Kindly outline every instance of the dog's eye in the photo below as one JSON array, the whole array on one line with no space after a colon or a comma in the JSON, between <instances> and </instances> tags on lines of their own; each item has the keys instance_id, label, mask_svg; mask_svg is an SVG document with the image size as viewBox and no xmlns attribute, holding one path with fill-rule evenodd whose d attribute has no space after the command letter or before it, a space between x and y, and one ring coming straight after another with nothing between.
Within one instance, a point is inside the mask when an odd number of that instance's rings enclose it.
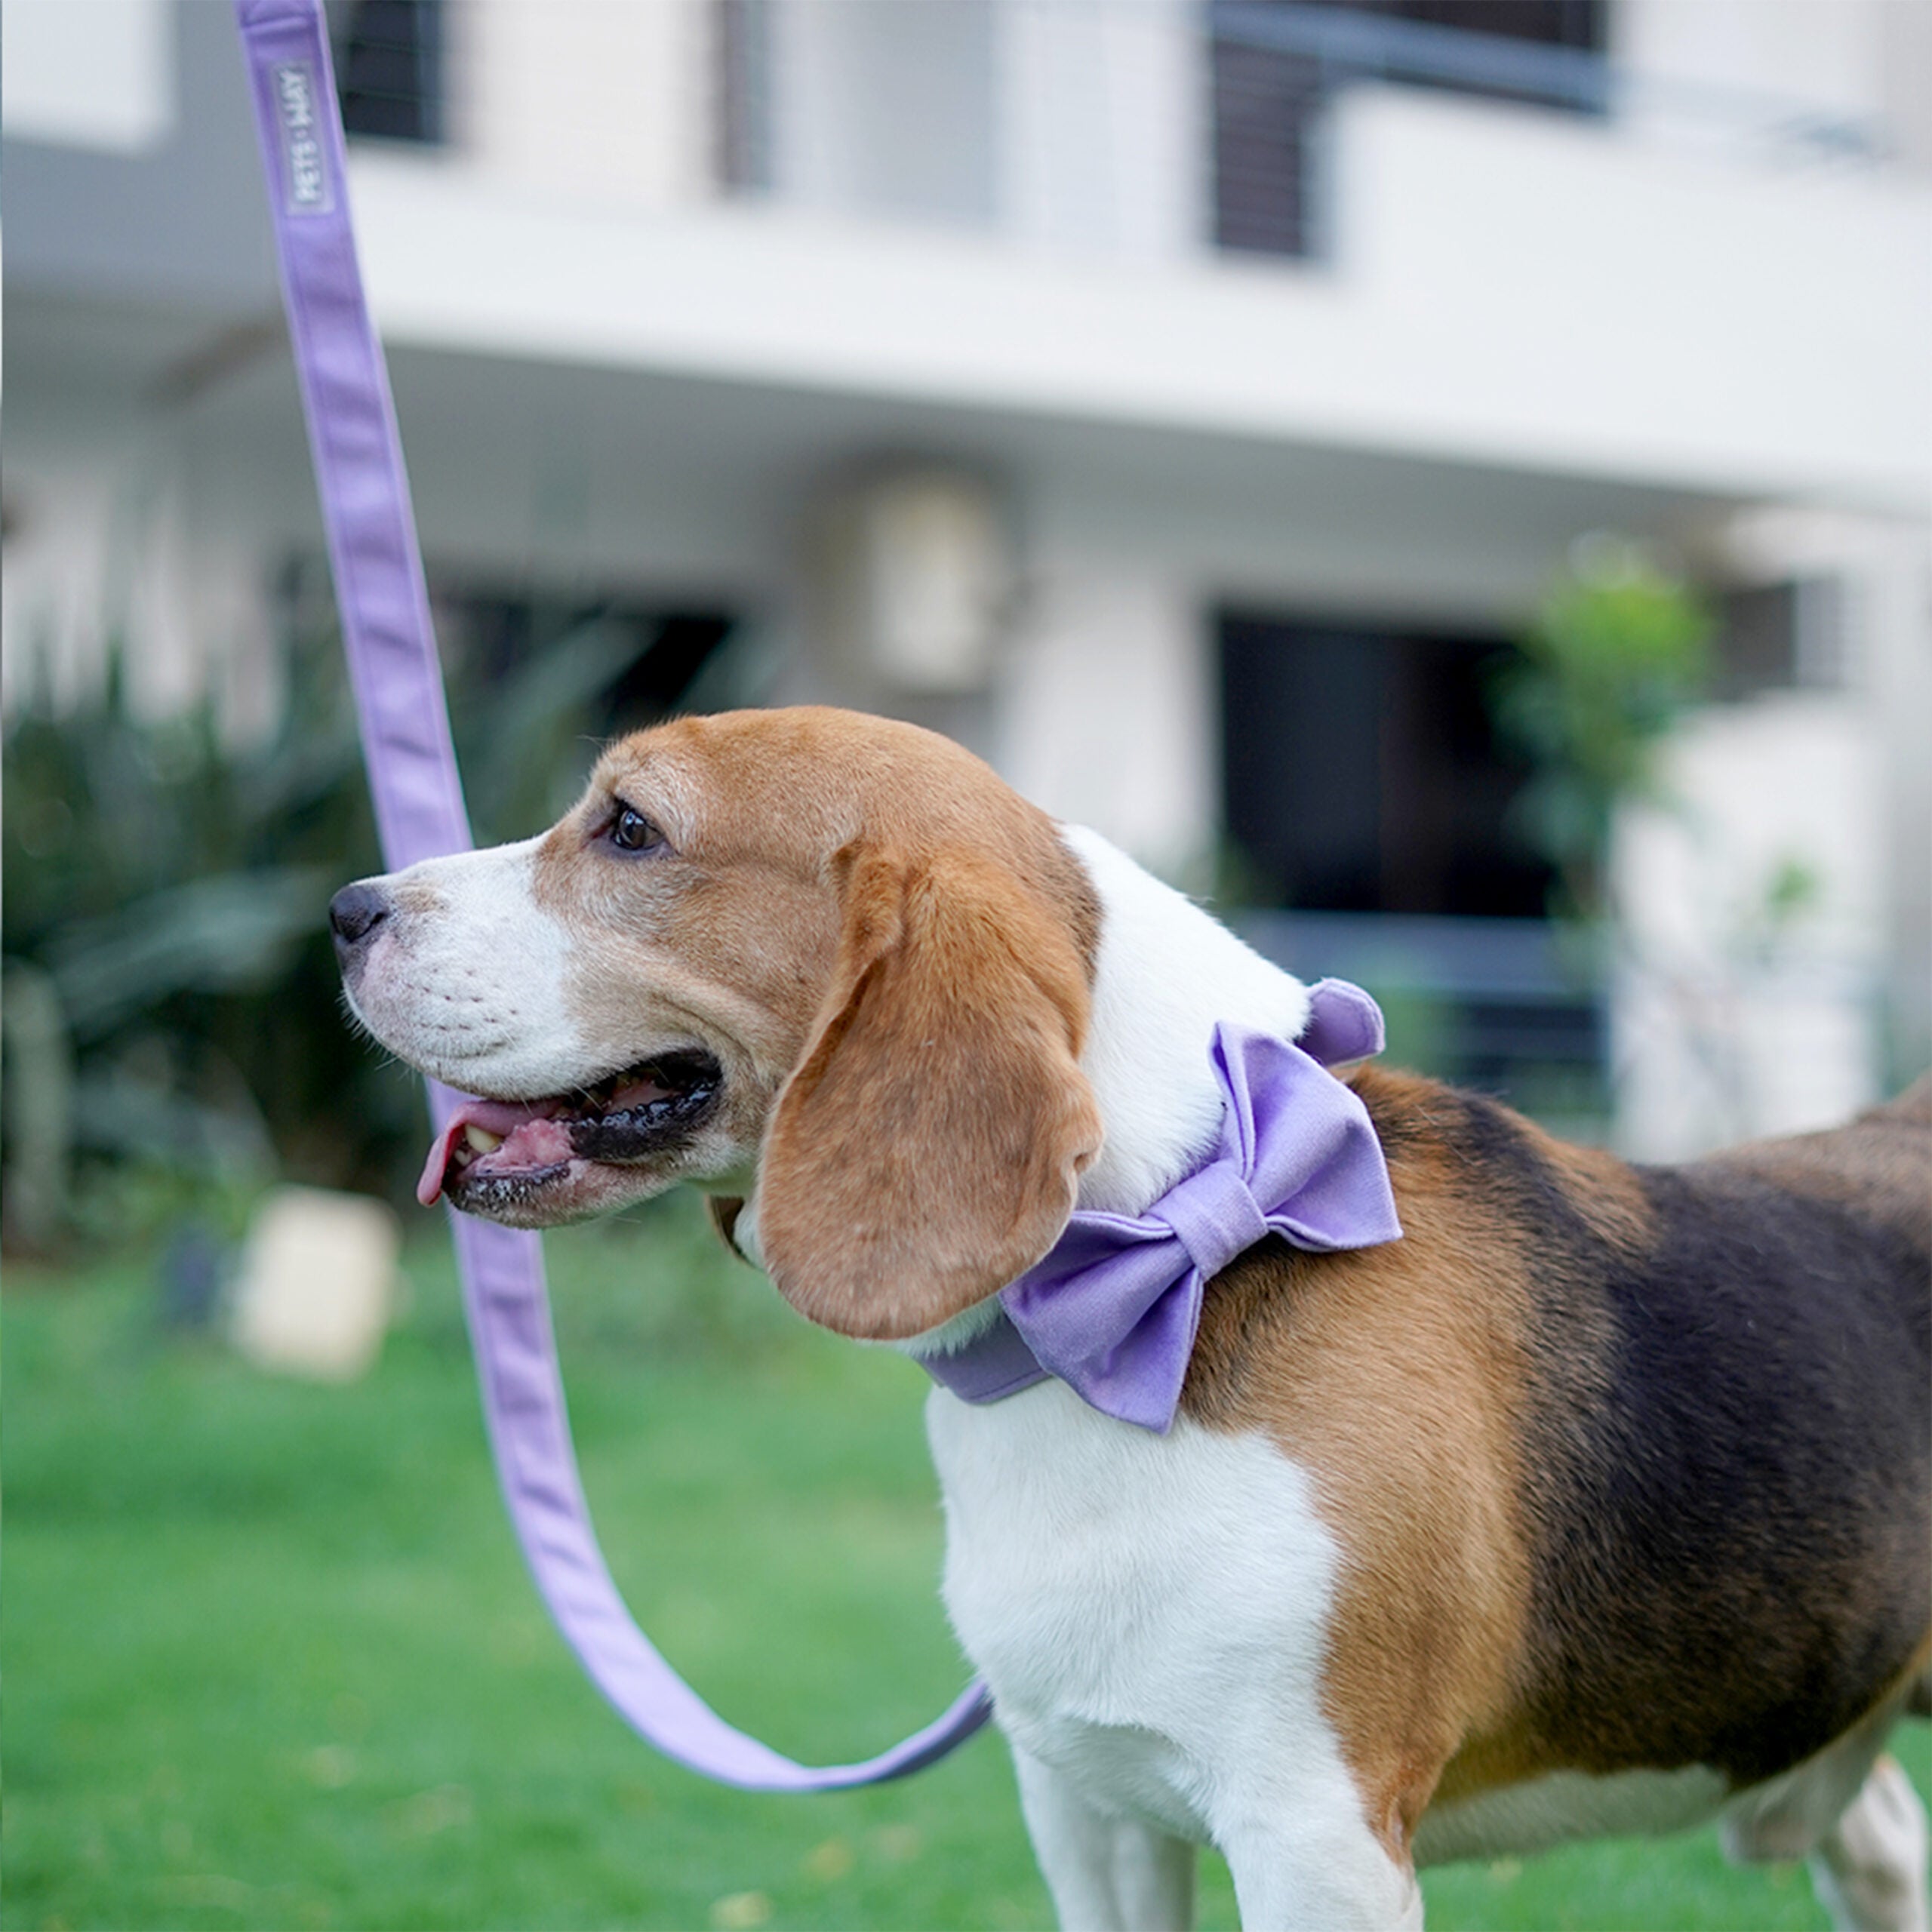
<instances>
[{"instance_id":1,"label":"dog's eye","mask_svg":"<svg viewBox=\"0 0 1932 1932\"><path fill-rule=\"evenodd\" d=\"M627 804L618 801L607 832L612 844L621 851L632 853L644 852L664 843L663 835L653 822Z\"/></svg>"}]
</instances>

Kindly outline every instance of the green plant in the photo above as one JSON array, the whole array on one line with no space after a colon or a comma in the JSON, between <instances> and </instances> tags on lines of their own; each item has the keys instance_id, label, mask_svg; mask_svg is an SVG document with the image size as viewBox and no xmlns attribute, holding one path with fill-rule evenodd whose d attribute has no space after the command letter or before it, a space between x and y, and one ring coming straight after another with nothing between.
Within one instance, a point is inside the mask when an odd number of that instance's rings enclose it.
<instances>
[{"instance_id":1,"label":"green plant","mask_svg":"<svg viewBox=\"0 0 1932 1932\"><path fill-rule=\"evenodd\" d=\"M346 673L332 624L300 626L283 645L288 691L279 725L264 742L238 746L225 738L211 705L154 721L129 705L116 656L98 692L69 709L30 700L7 724L4 774L7 1233L17 1244L45 1248L67 1231L109 1234L170 1199L250 1192L278 1170L312 1182L405 1195L423 1136L417 1081L356 1038L344 1014L326 928L326 904L336 887L380 867ZM509 664L456 663L451 708L481 839L525 835L549 820L579 788L603 733L622 721L611 695L651 648L648 629L576 616L531 638Z\"/></svg>"},{"instance_id":2,"label":"green plant","mask_svg":"<svg viewBox=\"0 0 1932 1932\"><path fill-rule=\"evenodd\" d=\"M128 1161L196 1175L213 1185L261 1178L306 1115L338 1118L351 1169L375 1126L397 1112L377 1093L327 1097L339 1076L318 1050L322 1029L340 1025L320 936L332 878L372 857L373 842L342 693L329 689L320 649L293 651L288 722L269 743L239 752L225 745L209 707L152 721L132 710L115 666L95 697L64 713L37 703L8 721L5 758L5 949L10 989L30 992L25 1010L8 1000L8 1232L40 1245L75 1218L69 1180Z\"/></svg>"},{"instance_id":3,"label":"green plant","mask_svg":"<svg viewBox=\"0 0 1932 1932\"><path fill-rule=\"evenodd\" d=\"M1702 694L1708 679L1712 618L1694 592L1626 544L1595 546L1571 575L1551 590L1520 642L1520 654L1496 675L1490 697L1499 731L1530 760L1531 774L1516 801L1515 821L1525 840L1555 867L1558 881L1552 911L1570 921L1593 924L1606 912L1604 864L1613 816L1620 801L1654 792L1656 751L1674 721Z\"/></svg>"}]
</instances>

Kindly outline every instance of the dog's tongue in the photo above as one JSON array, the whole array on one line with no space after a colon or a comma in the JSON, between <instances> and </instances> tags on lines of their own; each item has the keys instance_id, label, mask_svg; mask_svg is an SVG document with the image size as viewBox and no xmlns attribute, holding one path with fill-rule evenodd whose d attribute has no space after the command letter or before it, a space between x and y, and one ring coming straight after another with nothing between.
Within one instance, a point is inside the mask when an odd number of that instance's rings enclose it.
<instances>
[{"instance_id":1,"label":"dog's tongue","mask_svg":"<svg viewBox=\"0 0 1932 1932\"><path fill-rule=\"evenodd\" d=\"M484 1157L493 1173L543 1168L571 1158L574 1151L564 1118L571 1114L568 1100L557 1097L532 1103L509 1103L475 1098L463 1098L431 1146L417 1189L417 1198L423 1206L432 1206L442 1193L444 1180L459 1142L469 1127L475 1126L497 1137L503 1145ZM672 1091L645 1074L620 1086L603 1105L605 1112L620 1112L666 1097Z\"/></svg>"},{"instance_id":2,"label":"dog's tongue","mask_svg":"<svg viewBox=\"0 0 1932 1932\"><path fill-rule=\"evenodd\" d=\"M503 1103L472 1098L463 1100L431 1146L417 1189L417 1198L423 1206L432 1206L441 1194L443 1183L456 1147L468 1127L478 1126L506 1142L521 1128L538 1121L547 1126L563 1103L556 1100L528 1103Z\"/></svg>"}]
</instances>

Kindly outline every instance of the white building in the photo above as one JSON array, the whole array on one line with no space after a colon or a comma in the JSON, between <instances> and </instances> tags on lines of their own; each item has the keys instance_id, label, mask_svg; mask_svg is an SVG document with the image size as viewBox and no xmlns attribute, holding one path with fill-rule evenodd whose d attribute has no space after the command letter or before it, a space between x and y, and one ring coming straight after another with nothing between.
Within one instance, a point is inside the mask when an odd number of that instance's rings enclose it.
<instances>
[{"instance_id":1,"label":"white building","mask_svg":"<svg viewBox=\"0 0 1932 1932\"><path fill-rule=\"evenodd\" d=\"M1038 801L1195 880L1232 838L1260 892L1300 909L1274 937L1318 971L1380 954L1385 976L1460 987L1468 1060L1534 1060L1518 1036L1561 1008L1526 894L1498 839L1501 795L1480 711L1481 651L1515 634L1581 538L1611 531L1654 546L1721 597L1734 617L1732 697L1687 734L1675 765L1695 817L1632 825L1620 860L1635 948L1614 1003L1624 1137L1650 1152L1828 1117L1927 1058L1932 929L1932 8L1904 0L365 0L334 9L357 140L352 181L366 273L386 338L431 571L450 596L519 595L733 620L739 687L897 709L965 737ZM229 8L216 0L8 0L5 49L7 270L5 700L97 676L106 637L125 633L143 701L162 707L212 685L243 732L275 706L275 584L321 545ZM1783 927L1765 912L1795 865L1816 888Z\"/></svg>"}]
</instances>

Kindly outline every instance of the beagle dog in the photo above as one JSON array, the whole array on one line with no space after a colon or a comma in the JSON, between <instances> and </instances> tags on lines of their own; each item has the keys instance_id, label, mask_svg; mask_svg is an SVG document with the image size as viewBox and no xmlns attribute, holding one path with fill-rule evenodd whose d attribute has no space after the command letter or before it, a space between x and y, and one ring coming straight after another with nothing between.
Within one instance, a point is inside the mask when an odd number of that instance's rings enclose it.
<instances>
[{"instance_id":1,"label":"beagle dog","mask_svg":"<svg viewBox=\"0 0 1932 1932\"><path fill-rule=\"evenodd\" d=\"M1340 1075L1374 1124L1401 1218L1401 1238L1331 1253L1263 1238L1208 1284L1174 1422L1163 1433L1103 1414L1056 1378L978 1404L935 1386L927 1416L947 1516L945 1601L1012 1746L1026 1822L1064 1926L1168 1930L1189 1922L1195 1843L1225 1854L1246 1926L1329 1932L1420 1926L1420 1864L1530 1852L1578 1835L1671 1830L1715 1817L1735 1858L1805 1858L1839 1927L1927 1928L1925 1817L1884 1740L1903 1712L1926 1711L1931 1654L1932 1083L1842 1128L1663 1170L1558 1143L1494 1101L1366 1065ZM425 1073L475 1096L434 1148L423 1193L514 1226L546 1226L695 1183L729 1238L813 1321L934 1358L966 1344L1080 1209L1139 1215L1199 1161L1221 1118L1208 1046L1223 1023L1293 1041L1309 1019L1309 992L1092 832L1054 822L955 745L903 723L809 708L680 719L611 748L577 808L546 835L347 887L331 913L352 1011L379 1042Z\"/></svg>"}]
</instances>

